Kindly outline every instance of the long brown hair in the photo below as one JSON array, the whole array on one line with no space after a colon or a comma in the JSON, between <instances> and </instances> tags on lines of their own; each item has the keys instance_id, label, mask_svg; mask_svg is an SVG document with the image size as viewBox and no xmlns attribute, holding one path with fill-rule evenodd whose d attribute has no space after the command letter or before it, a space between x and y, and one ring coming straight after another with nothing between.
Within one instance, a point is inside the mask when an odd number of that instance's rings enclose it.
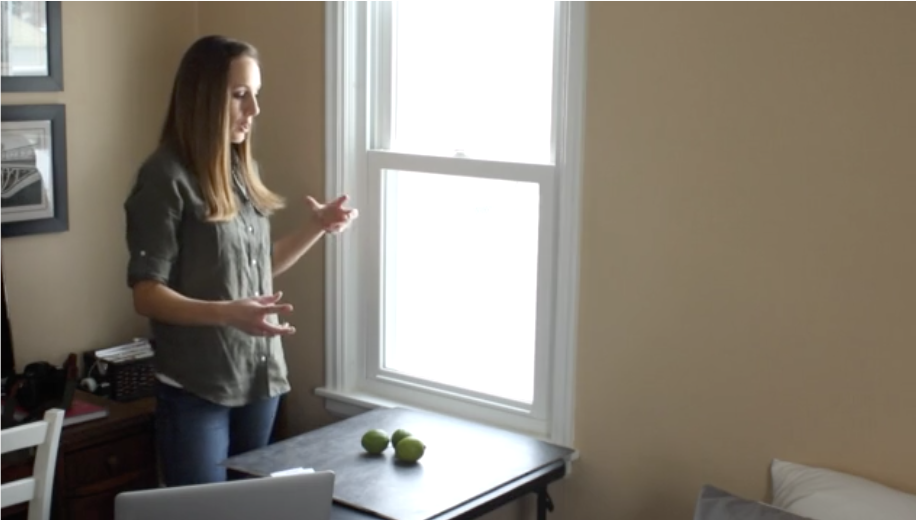
<instances>
[{"instance_id":1,"label":"long brown hair","mask_svg":"<svg viewBox=\"0 0 916 520\"><path fill-rule=\"evenodd\" d=\"M207 218L211 221L225 221L234 217L238 210L237 200L234 194L232 174L233 163L238 168L252 203L261 211L267 214L284 206L284 200L263 184L252 157L251 148L251 132L243 143L231 143L230 98L228 81L231 64L238 57L249 57L258 61L257 49L248 43L218 35L201 37L187 50L181 62L174 81L170 104L160 141L173 147L185 165L197 175L204 198L208 207Z\"/></svg>"}]
</instances>

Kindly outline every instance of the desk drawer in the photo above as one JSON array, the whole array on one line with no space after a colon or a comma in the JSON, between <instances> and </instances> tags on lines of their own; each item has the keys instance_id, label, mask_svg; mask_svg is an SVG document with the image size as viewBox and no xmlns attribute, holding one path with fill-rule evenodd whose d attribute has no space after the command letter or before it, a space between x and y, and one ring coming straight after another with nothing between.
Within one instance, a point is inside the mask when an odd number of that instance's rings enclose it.
<instances>
[{"instance_id":1,"label":"desk drawer","mask_svg":"<svg viewBox=\"0 0 916 520\"><path fill-rule=\"evenodd\" d=\"M134 480L138 474L155 473L156 464L154 446L152 433L142 433L67 454L64 463L66 482L65 488L68 495L76 495L93 494L105 491L114 487L123 486L126 480Z\"/></svg>"},{"instance_id":2,"label":"desk drawer","mask_svg":"<svg viewBox=\"0 0 916 520\"><path fill-rule=\"evenodd\" d=\"M136 480L124 482L121 487L96 494L69 498L62 502L62 516L60 520L115 520L114 513L114 504L117 495L122 492L145 489L155 487L155 475L142 475Z\"/></svg>"}]
</instances>

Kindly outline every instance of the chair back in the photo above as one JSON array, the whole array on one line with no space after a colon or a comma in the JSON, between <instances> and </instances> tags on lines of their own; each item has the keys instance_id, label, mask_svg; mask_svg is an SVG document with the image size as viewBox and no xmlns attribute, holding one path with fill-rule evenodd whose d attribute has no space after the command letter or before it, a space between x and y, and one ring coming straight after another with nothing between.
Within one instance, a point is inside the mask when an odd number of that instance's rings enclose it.
<instances>
[{"instance_id":1,"label":"chair back","mask_svg":"<svg viewBox=\"0 0 916 520\"><path fill-rule=\"evenodd\" d=\"M49 520L54 477L60 438L65 412L57 408L48 410L40 420L2 430L0 448L4 454L13 451L36 447L32 476L14 481L3 483L0 487L0 500L3 508L29 501L28 520Z\"/></svg>"}]
</instances>

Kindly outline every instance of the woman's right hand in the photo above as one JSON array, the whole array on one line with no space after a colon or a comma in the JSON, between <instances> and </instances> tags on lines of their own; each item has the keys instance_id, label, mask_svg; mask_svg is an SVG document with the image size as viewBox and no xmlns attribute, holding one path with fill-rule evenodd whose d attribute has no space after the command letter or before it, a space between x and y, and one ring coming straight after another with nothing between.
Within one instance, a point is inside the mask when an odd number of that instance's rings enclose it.
<instances>
[{"instance_id":1,"label":"woman's right hand","mask_svg":"<svg viewBox=\"0 0 916 520\"><path fill-rule=\"evenodd\" d=\"M269 315L286 314L293 310L292 305L285 303L278 303L282 296L282 291L271 295L241 299L225 302L223 309L224 320L226 325L234 327L254 336L266 336L289 335L295 333L295 328L287 324L277 324L268 320Z\"/></svg>"}]
</instances>

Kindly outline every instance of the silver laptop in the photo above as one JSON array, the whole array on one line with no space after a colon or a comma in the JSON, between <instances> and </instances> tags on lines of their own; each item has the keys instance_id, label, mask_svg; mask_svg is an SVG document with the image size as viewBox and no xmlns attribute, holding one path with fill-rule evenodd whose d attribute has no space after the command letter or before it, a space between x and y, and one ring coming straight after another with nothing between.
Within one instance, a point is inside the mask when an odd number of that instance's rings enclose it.
<instances>
[{"instance_id":1,"label":"silver laptop","mask_svg":"<svg viewBox=\"0 0 916 520\"><path fill-rule=\"evenodd\" d=\"M329 470L309 473L247 479L216 483L153 489L120 493L115 500L115 520L202 520L206 519L225 520L249 520L263 518L275 520L330 520L335 474Z\"/></svg>"}]
</instances>

